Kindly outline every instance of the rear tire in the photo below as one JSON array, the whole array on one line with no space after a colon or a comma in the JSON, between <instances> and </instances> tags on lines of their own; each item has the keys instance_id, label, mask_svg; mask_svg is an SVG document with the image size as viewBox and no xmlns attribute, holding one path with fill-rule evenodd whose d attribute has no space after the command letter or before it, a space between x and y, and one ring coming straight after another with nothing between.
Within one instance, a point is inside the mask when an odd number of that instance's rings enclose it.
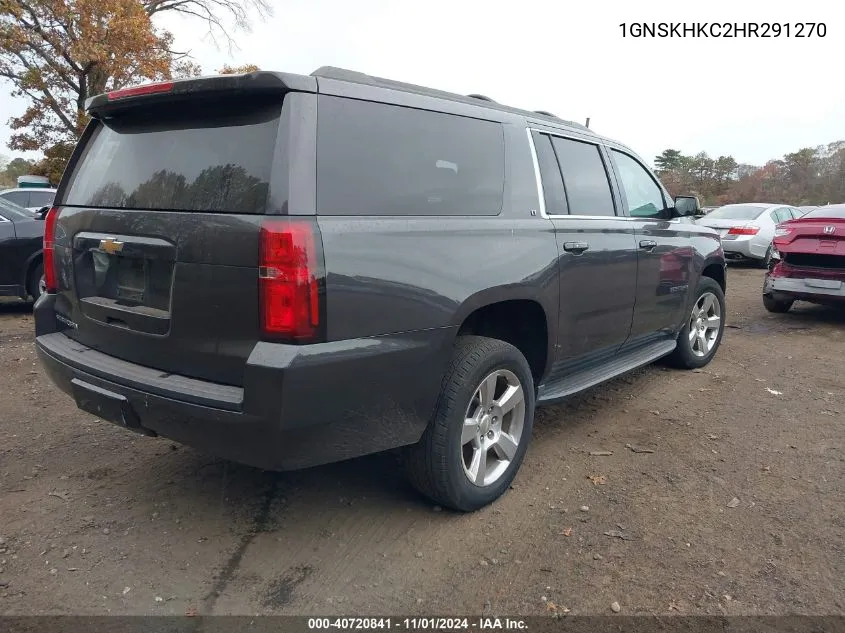
<instances>
[{"instance_id":1,"label":"rear tire","mask_svg":"<svg viewBox=\"0 0 845 633\"><path fill-rule=\"evenodd\" d=\"M460 336L455 345L452 360L444 376L434 416L418 444L408 447L405 452L405 465L410 480L415 488L438 504L460 511L474 511L494 501L508 489L522 462L531 436L535 404L535 393L532 375L526 359L517 348L500 340L476 336Z\"/></svg>"},{"instance_id":2,"label":"rear tire","mask_svg":"<svg viewBox=\"0 0 845 633\"><path fill-rule=\"evenodd\" d=\"M668 364L678 368L693 369L703 367L711 361L719 347L723 336L726 313L724 293L720 285L713 278L703 277L699 281L695 301L678 336L676 349L667 357Z\"/></svg>"},{"instance_id":3,"label":"rear tire","mask_svg":"<svg viewBox=\"0 0 845 633\"><path fill-rule=\"evenodd\" d=\"M43 292L44 284L44 273L43 262L38 261L30 271L27 281L27 292L36 302Z\"/></svg>"},{"instance_id":4,"label":"rear tire","mask_svg":"<svg viewBox=\"0 0 845 633\"><path fill-rule=\"evenodd\" d=\"M766 269L769 269L771 264L772 258L772 246L770 245L767 250L765 255L763 259L758 262L759 267Z\"/></svg>"},{"instance_id":5,"label":"rear tire","mask_svg":"<svg viewBox=\"0 0 845 633\"><path fill-rule=\"evenodd\" d=\"M772 313L785 313L790 310L795 300L778 300L770 295L763 295L763 303L766 310Z\"/></svg>"}]
</instances>

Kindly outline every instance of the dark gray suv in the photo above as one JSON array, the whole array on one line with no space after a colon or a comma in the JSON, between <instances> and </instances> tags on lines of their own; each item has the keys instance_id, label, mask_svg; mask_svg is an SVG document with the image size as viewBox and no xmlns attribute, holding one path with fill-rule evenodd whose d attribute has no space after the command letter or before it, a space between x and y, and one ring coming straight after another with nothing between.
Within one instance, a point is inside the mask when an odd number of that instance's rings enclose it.
<instances>
[{"instance_id":1,"label":"dark gray suv","mask_svg":"<svg viewBox=\"0 0 845 633\"><path fill-rule=\"evenodd\" d=\"M36 305L37 350L49 375L85 411L143 434L160 435L236 461L271 470L295 469L402 447L413 484L436 502L464 511L493 502L508 487L526 453L536 404L550 403L662 357L683 368L701 367L713 358L723 333L726 266L718 235L688 220L698 209L694 199L673 200L644 163L630 149L549 114L516 110L477 96L461 96L325 67L308 76L263 72L152 84L93 97L86 105L93 119L79 142L47 218L44 254L46 292Z\"/></svg>"}]
</instances>

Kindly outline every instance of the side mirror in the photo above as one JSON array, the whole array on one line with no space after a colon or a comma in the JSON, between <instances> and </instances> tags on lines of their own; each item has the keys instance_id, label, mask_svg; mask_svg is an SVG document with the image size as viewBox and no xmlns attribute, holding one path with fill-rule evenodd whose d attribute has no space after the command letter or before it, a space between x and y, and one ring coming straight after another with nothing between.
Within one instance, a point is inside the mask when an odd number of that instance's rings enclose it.
<instances>
[{"instance_id":1,"label":"side mirror","mask_svg":"<svg viewBox=\"0 0 845 633\"><path fill-rule=\"evenodd\" d=\"M694 196L678 196L674 198L675 210L674 217L682 217L702 215L702 213L698 198Z\"/></svg>"},{"instance_id":2,"label":"side mirror","mask_svg":"<svg viewBox=\"0 0 845 633\"><path fill-rule=\"evenodd\" d=\"M49 205L39 208L36 214L39 218L39 219L44 220L46 216L50 209Z\"/></svg>"}]
</instances>

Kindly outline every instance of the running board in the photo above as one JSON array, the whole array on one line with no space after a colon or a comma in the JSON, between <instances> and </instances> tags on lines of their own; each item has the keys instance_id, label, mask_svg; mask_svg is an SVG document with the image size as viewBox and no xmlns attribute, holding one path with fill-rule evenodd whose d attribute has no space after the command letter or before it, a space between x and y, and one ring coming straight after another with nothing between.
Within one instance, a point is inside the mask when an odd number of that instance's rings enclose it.
<instances>
[{"instance_id":1,"label":"running board","mask_svg":"<svg viewBox=\"0 0 845 633\"><path fill-rule=\"evenodd\" d=\"M549 404L573 394L650 363L672 352L676 346L676 340L664 340L624 352L615 358L611 362L594 366L568 375L554 382L541 385L538 390L537 404Z\"/></svg>"}]
</instances>

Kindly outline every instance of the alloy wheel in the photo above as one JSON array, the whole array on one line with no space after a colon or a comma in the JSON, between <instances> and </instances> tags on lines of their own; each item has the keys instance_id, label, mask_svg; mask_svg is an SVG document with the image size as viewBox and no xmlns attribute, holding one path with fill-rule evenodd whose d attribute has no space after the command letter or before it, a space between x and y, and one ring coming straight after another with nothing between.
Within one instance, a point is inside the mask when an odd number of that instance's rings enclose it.
<instances>
[{"instance_id":1,"label":"alloy wheel","mask_svg":"<svg viewBox=\"0 0 845 633\"><path fill-rule=\"evenodd\" d=\"M525 394L521 383L513 372L502 369L493 372L483 379L476 389L466 412L460 441L464 473L473 484L480 487L488 486L496 482L507 470L516 455L523 433L525 414Z\"/></svg>"},{"instance_id":2,"label":"alloy wheel","mask_svg":"<svg viewBox=\"0 0 845 633\"><path fill-rule=\"evenodd\" d=\"M707 356L713 349L715 345L722 327L721 306L716 296L711 292L706 292L699 297L693 308L688 325L689 335L689 341L692 353L696 356L701 357Z\"/></svg>"}]
</instances>

